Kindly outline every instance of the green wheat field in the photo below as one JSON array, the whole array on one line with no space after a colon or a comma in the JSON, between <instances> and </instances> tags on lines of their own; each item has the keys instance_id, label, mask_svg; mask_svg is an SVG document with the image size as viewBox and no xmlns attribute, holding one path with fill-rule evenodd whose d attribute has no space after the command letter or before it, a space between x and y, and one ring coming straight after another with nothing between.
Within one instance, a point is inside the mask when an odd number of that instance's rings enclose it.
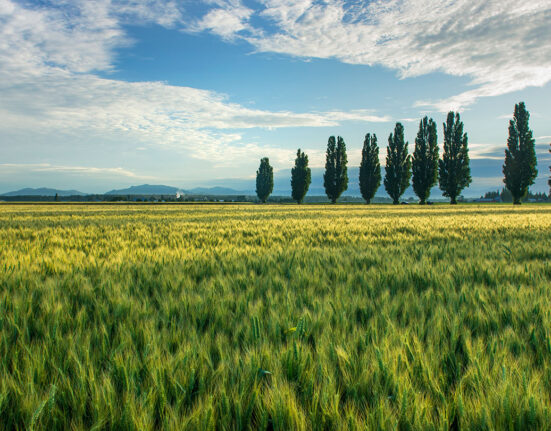
<instances>
[{"instance_id":1,"label":"green wheat field","mask_svg":"<svg viewBox=\"0 0 551 431\"><path fill-rule=\"evenodd\" d=\"M551 429L551 205L421 206L311 205L58 205L0 205L0 430L412 430L516 430Z\"/></svg>"}]
</instances>

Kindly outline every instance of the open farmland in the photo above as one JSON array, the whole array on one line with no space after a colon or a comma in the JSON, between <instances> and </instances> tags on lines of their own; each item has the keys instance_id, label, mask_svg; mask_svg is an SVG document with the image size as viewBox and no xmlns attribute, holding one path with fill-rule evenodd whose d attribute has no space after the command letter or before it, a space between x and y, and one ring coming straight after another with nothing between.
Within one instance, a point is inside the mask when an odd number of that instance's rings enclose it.
<instances>
[{"instance_id":1,"label":"open farmland","mask_svg":"<svg viewBox=\"0 0 551 431\"><path fill-rule=\"evenodd\" d=\"M358 429L442 430L455 429L550 429L551 414L551 206L382 206L46 205L2 205L0 213L0 429L110 429L127 430L182 429L270 429L279 430Z\"/></svg>"}]
</instances>

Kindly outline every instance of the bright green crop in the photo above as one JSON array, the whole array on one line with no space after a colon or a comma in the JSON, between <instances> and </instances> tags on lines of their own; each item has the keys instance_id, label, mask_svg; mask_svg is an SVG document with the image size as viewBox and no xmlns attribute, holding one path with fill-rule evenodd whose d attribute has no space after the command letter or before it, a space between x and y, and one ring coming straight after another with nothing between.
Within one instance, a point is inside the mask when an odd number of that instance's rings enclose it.
<instances>
[{"instance_id":1,"label":"bright green crop","mask_svg":"<svg viewBox=\"0 0 551 431\"><path fill-rule=\"evenodd\" d=\"M75 430L236 430L245 429L288 430L454 430L550 429L551 414L551 207L546 205L500 206L343 206L79 205L0 205L0 430Z\"/></svg>"}]
</instances>

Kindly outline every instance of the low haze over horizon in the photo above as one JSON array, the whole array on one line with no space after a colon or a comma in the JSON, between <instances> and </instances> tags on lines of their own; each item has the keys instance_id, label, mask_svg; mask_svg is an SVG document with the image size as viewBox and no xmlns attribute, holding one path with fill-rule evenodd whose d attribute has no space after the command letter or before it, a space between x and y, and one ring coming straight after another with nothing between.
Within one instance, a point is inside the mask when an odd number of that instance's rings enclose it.
<instances>
[{"instance_id":1,"label":"low haze over horizon","mask_svg":"<svg viewBox=\"0 0 551 431\"><path fill-rule=\"evenodd\" d=\"M503 187L501 171L508 129L515 103L525 101L536 143L539 175L531 191L548 191L551 132L551 5L548 0L487 2L483 0L344 1L340 0L206 0L200 1L72 0L0 0L0 194L27 187L48 187L98 193L144 183L190 188L200 186L229 186L253 179L261 157L269 157L276 172L287 175L299 147L308 154L312 168L323 168L328 136L341 135L347 144L349 166L358 166L365 133L377 133L383 167L388 137L397 121L403 124L411 153L421 117L427 115L437 122L440 148L442 144L442 125L449 110L459 110L469 138L470 156L474 163L471 195Z\"/></svg>"}]
</instances>

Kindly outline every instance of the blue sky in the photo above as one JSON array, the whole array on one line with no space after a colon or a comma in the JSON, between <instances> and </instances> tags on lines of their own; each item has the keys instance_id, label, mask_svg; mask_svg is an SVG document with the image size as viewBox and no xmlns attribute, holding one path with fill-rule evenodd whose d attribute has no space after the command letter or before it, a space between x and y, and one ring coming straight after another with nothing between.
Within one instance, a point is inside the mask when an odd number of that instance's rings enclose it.
<instances>
[{"instance_id":1,"label":"blue sky","mask_svg":"<svg viewBox=\"0 0 551 431\"><path fill-rule=\"evenodd\" d=\"M548 0L488 2L484 0L405 0L365 1L263 0L145 1L127 0L0 0L0 193L24 187L50 187L98 192L144 183L165 184L183 187L232 184L230 180L253 178L261 157L268 156L277 171L288 172L298 146L308 153L313 167L323 167L325 146L329 135L342 135L347 143L350 165L358 165L364 134L377 133L383 161L387 139L397 120L404 124L411 152L420 117L429 115L441 125L449 109L461 112L469 138L471 157L477 161L471 195L502 186L500 170L507 134L507 125L516 102L525 101L531 113L531 127L537 140L539 178L533 190L547 191L551 134L551 5Z\"/></svg>"}]
</instances>

